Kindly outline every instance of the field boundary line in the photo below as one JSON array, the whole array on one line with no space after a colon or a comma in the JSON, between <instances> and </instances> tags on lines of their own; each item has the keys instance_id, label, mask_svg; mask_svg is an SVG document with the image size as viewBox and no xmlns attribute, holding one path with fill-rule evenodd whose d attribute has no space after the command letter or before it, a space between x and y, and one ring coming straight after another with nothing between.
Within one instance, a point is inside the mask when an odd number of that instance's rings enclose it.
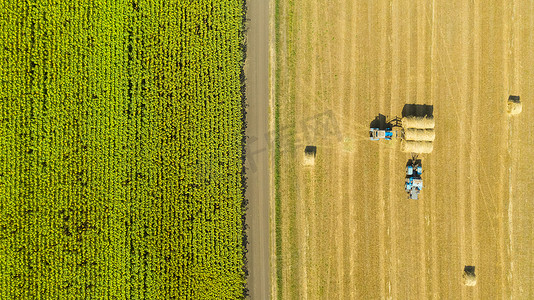
<instances>
[{"instance_id":1,"label":"field boundary line","mask_svg":"<svg viewBox=\"0 0 534 300\"><path fill-rule=\"evenodd\" d=\"M277 48L276 27L276 3L278 0L269 0L269 62L268 66L269 70L269 137L270 144L269 151L269 167L270 197L269 201L270 213L269 222L270 233L269 236L270 240L269 244L270 262L270 270L271 298L276 300L277 290L277 260L276 256L277 242L277 227L276 194L275 178L276 166L275 150L276 144L276 124L277 120L276 95L276 84L277 86L276 75L277 71L276 66L276 52Z\"/></svg>"}]
</instances>

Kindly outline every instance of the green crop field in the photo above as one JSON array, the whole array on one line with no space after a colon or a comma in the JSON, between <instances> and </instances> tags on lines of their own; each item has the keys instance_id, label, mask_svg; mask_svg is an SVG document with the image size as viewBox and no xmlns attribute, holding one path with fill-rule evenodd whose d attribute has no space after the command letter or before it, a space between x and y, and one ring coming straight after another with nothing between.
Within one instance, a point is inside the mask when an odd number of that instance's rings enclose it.
<instances>
[{"instance_id":1,"label":"green crop field","mask_svg":"<svg viewBox=\"0 0 534 300\"><path fill-rule=\"evenodd\" d=\"M243 215L245 203L243 193L243 88L242 81L244 0L116 1L26 1L4 0L0 2L0 299L232 299L244 297L245 280Z\"/></svg>"}]
</instances>

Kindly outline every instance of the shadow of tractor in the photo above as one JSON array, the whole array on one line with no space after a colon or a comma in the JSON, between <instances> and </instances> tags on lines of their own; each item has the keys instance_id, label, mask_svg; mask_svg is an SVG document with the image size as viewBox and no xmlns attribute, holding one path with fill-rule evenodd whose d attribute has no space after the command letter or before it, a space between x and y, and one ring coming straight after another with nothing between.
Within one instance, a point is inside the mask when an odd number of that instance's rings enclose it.
<instances>
[{"instance_id":1,"label":"shadow of tractor","mask_svg":"<svg viewBox=\"0 0 534 300\"><path fill-rule=\"evenodd\" d=\"M377 128L380 130L385 130L386 128L390 128L389 124L385 115L381 114L379 114L370 124L370 128Z\"/></svg>"}]
</instances>

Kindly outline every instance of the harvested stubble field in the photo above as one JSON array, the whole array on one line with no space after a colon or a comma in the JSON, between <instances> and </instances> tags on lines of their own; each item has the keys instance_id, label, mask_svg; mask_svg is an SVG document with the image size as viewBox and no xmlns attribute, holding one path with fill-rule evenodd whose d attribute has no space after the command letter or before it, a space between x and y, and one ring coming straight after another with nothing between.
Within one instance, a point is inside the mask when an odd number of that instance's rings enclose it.
<instances>
[{"instance_id":1,"label":"harvested stubble field","mask_svg":"<svg viewBox=\"0 0 534 300\"><path fill-rule=\"evenodd\" d=\"M534 175L530 166L534 161L532 129L534 110L529 104L534 96L534 55L533 49L534 3L526 1L497 1L490 4L480 1L361 1L339 0L330 1L278 0L276 4L276 60L277 148L275 155L276 213L273 281L273 295L280 299L419 299L436 298L453 299L534 298L534 204L532 200ZM404 166L410 154L400 152L396 142L373 142L368 139L369 123L380 113L392 116L400 115L406 103L433 104L436 135L433 152L422 156L425 185L419 201L408 200L403 188ZM513 117L506 114L506 101L510 94L519 94L523 102L523 113ZM471 288L461 284L464 265L476 265L477 285ZM317 145L317 156L314 167L302 166L305 145Z\"/></svg>"}]
</instances>

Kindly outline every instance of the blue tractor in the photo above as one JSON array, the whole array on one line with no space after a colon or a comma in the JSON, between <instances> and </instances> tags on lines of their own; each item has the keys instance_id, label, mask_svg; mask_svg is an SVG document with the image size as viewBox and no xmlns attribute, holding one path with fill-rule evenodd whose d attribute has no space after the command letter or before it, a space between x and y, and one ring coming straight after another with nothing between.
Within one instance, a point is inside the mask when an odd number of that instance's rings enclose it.
<instances>
[{"instance_id":1,"label":"blue tractor","mask_svg":"<svg viewBox=\"0 0 534 300\"><path fill-rule=\"evenodd\" d=\"M397 130L393 130L390 128L383 129L375 128L371 128L370 131L370 140L376 141L381 139L386 140L391 140L391 139L399 136L398 132Z\"/></svg>"},{"instance_id":2,"label":"blue tractor","mask_svg":"<svg viewBox=\"0 0 534 300\"><path fill-rule=\"evenodd\" d=\"M381 140L392 140L393 138L402 137L400 130L401 126L401 119L397 117L389 121L385 121L387 117L383 115L379 115L371 124L370 133L370 140L376 141Z\"/></svg>"},{"instance_id":3,"label":"blue tractor","mask_svg":"<svg viewBox=\"0 0 534 300\"><path fill-rule=\"evenodd\" d=\"M405 190L408 194L409 198L410 199L418 200L418 195L423 187L423 181L421 177L422 173L422 167L421 160L416 158L418 156L413 156L408 162L406 166Z\"/></svg>"}]
</instances>

